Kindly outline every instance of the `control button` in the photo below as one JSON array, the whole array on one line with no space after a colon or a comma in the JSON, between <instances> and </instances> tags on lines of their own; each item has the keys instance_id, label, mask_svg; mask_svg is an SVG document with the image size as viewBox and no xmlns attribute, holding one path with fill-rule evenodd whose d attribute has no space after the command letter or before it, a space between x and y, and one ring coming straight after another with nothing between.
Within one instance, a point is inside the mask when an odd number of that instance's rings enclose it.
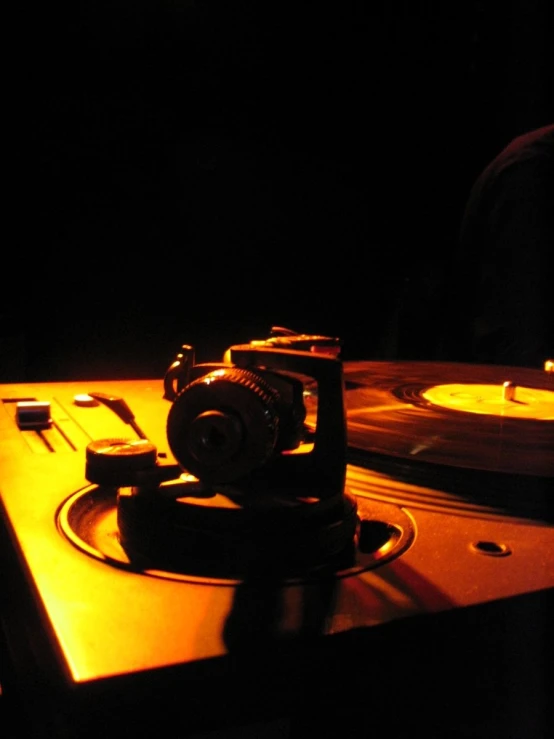
<instances>
[{"instance_id":1,"label":"control button","mask_svg":"<svg viewBox=\"0 0 554 739\"><path fill-rule=\"evenodd\" d=\"M74 396L73 401L74 404L80 407L95 407L99 405L99 401L93 397L87 394L78 394Z\"/></svg>"},{"instance_id":2,"label":"control button","mask_svg":"<svg viewBox=\"0 0 554 739\"><path fill-rule=\"evenodd\" d=\"M16 405L16 421L19 428L23 430L38 430L48 428L52 426L51 411L51 404L47 401L19 401Z\"/></svg>"}]
</instances>

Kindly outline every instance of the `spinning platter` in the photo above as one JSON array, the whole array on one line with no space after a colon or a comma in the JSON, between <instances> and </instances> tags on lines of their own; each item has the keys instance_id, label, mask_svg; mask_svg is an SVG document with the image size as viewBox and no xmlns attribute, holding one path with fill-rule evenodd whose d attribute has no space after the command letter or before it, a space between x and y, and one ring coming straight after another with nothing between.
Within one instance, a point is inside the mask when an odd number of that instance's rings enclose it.
<instances>
[{"instance_id":1,"label":"spinning platter","mask_svg":"<svg viewBox=\"0 0 554 739\"><path fill-rule=\"evenodd\" d=\"M364 452L389 456L407 461L490 472L547 478L554 477L554 377L549 373L524 368L421 362L357 362L345 364L346 399L349 445Z\"/></svg>"}]
</instances>

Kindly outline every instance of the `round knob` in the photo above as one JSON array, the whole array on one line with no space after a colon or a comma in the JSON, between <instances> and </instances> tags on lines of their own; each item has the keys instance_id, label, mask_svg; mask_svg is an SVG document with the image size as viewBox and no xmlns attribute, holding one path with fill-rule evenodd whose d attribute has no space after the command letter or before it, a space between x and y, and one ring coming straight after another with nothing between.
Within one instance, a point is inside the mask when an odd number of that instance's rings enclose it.
<instances>
[{"instance_id":1,"label":"round knob","mask_svg":"<svg viewBox=\"0 0 554 739\"><path fill-rule=\"evenodd\" d=\"M167 439L172 452L179 464L189 472L205 482L216 483L226 483L238 480L264 464L274 451L278 432L277 393L263 378L250 371L230 367L218 369L192 382L179 393L170 410L167 422Z\"/></svg>"},{"instance_id":2,"label":"round knob","mask_svg":"<svg viewBox=\"0 0 554 739\"><path fill-rule=\"evenodd\" d=\"M189 447L191 453L199 463L210 466L217 465L234 456L239 450L244 437L243 428L239 417L232 413L215 410L207 410L192 420L189 435Z\"/></svg>"},{"instance_id":3,"label":"round knob","mask_svg":"<svg viewBox=\"0 0 554 739\"><path fill-rule=\"evenodd\" d=\"M86 448L86 469L85 476L91 483L113 487L125 487L134 485L136 472L155 467L157 459L157 448L150 442L143 439L131 439L111 438L91 442Z\"/></svg>"}]
</instances>

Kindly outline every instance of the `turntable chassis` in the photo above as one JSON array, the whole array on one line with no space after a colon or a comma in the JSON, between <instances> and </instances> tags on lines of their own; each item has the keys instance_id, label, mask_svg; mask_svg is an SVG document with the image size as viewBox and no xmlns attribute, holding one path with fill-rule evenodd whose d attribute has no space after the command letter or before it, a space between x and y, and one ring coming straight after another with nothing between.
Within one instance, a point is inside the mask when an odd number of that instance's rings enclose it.
<instances>
[{"instance_id":1,"label":"turntable chassis","mask_svg":"<svg viewBox=\"0 0 554 739\"><path fill-rule=\"evenodd\" d=\"M91 391L114 392L126 399L159 450L172 462L165 435L166 404L160 397L160 380L82 383L78 382L1 386L0 435L2 546L2 621L12 663L11 676L24 701L34 695L45 712L44 735L92 735L110 714L114 728L129 721L131 703L135 721L158 726L161 711L174 718L186 702L186 733L251 722L261 717L291 715L315 696L364 696L377 713L382 699L393 687L407 702L422 699L419 678L424 674L441 697L440 670L447 670L457 704L464 705L473 689L460 674L460 664L472 658L475 670L490 669L506 646L503 641L489 642L493 624L516 629L528 641L529 654L517 657L515 671L535 657L542 659L543 607L554 582L554 531L550 522L537 517L515 517L496 510L458 511L450 507L429 507L414 497L402 509L413 519L416 535L413 544L399 558L355 575L312 582L205 583L125 571L86 554L69 542L57 526L57 512L70 495L85 487L83 457L87 441L106 436L129 436L129 429L104 407L79 407L72 402L75 395ZM37 447L35 432L21 432L13 423L13 400L20 398L51 400L58 433L50 451ZM353 494L378 501L381 488L359 468L350 467L347 480ZM499 717L489 697L466 720L485 726ZM542 672L530 679L535 688L529 710L541 724L543 707ZM502 704L505 712L521 685L509 669ZM348 673L350 660L356 658L359 674L347 687L337 671ZM91 723L83 727L78 713L86 705ZM359 688L361 674L367 690Z\"/></svg>"}]
</instances>

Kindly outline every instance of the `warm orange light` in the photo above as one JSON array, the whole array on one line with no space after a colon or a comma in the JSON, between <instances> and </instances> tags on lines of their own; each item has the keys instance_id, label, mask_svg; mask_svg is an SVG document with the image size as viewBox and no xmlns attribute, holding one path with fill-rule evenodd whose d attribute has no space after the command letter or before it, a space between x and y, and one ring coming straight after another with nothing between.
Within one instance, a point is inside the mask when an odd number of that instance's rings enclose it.
<instances>
[{"instance_id":1,"label":"warm orange light","mask_svg":"<svg viewBox=\"0 0 554 739\"><path fill-rule=\"evenodd\" d=\"M310 352L312 353L334 357L338 357L341 351L341 347L336 345L331 345L327 346L323 345L312 345L310 348Z\"/></svg>"},{"instance_id":2,"label":"warm orange light","mask_svg":"<svg viewBox=\"0 0 554 739\"><path fill-rule=\"evenodd\" d=\"M424 398L435 405L451 409L474 413L516 418L540 420L554 420L554 391L520 386L507 382L502 385L469 383L437 385L429 388L421 394Z\"/></svg>"}]
</instances>

